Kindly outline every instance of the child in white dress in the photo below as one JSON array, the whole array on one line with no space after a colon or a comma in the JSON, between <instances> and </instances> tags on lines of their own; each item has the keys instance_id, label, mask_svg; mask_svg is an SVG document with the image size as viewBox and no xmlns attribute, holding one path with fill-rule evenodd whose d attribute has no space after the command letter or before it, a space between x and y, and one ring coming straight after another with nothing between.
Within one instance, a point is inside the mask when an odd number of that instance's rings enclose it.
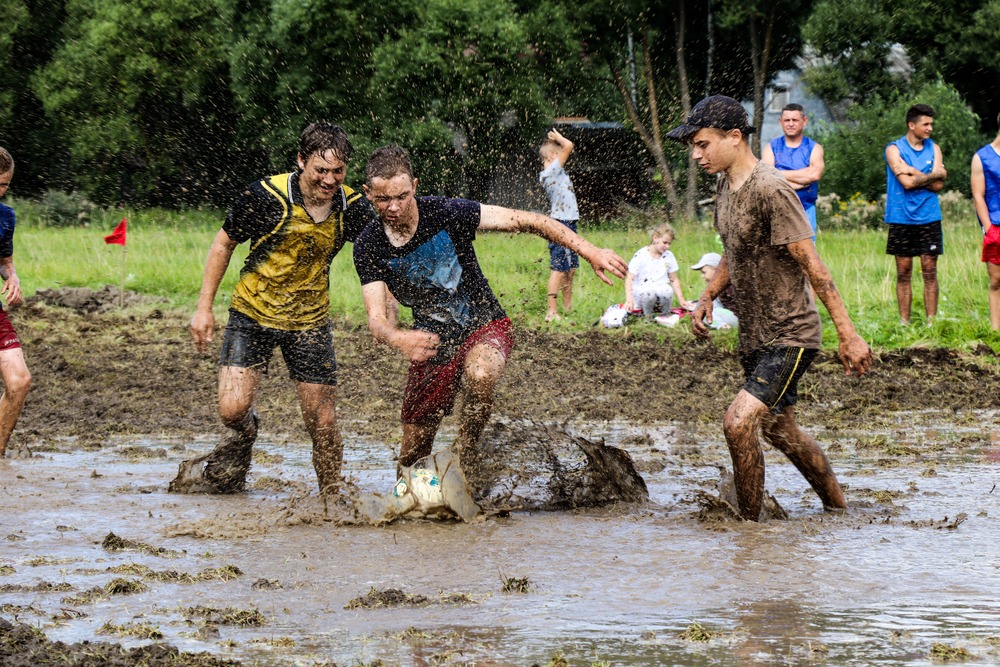
<instances>
[{"instance_id":1,"label":"child in white dress","mask_svg":"<svg viewBox=\"0 0 1000 667\"><path fill-rule=\"evenodd\" d=\"M625 283L625 308L627 312L641 309L644 316L650 319L656 317L659 323L671 326L676 323L677 316L670 313L675 296L678 306L687 310L693 310L694 306L692 302L685 300L677 273L679 267L676 258L669 249L676 233L669 223L662 223L650 231L652 243L636 251L629 264L627 277Z\"/></svg>"}]
</instances>

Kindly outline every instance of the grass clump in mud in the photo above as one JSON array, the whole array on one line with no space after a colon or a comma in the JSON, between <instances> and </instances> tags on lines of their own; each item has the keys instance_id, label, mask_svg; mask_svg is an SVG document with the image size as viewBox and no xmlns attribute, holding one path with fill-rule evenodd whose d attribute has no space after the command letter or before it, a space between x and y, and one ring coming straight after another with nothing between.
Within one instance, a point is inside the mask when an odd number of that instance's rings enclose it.
<instances>
[{"instance_id":1,"label":"grass clump in mud","mask_svg":"<svg viewBox=\"0 0 1000 667\"><path fill-rule=\"evenodd\" d=\"M113 596L134 594L147 591L148 587L138 580L121 578L114 578L103 587L94 587L77 595L61 599L64 604L73 605L88 604L109 599Z\"/></svg>"},{"instance_id":2,"label":"grass clump in mud","mask_svg":"<svg viewBox=\"0 0 1000 667\"><path fill-rule=\"evenodd\" d=\"M531 583L528 577L508 577L501 573L500 575L502 592L507 593L528 593L531 589Z\"/></svg>"},{"instance_id":3,"label":"grass clump in mud","mask_svg":"<svg viewBox=\"0 0 1000 667\"><path fill-rule=\"evenodd\" d=\"M0 576L7 576L11 575L16 574L16 569L12 566L4 564L5 565L0 565Z\"/></svg>"},{"instance_id":4,"label":"grass clump in mud","mask_svg":"<svg viewBox=\"0 0 1000 667\"><path fill-rule=\"evenodd\" d=\"M188 608L184 610L185 615L204 618L206 624L217 625L233 625L243 627L259 627L266 624L266 620L263 614L257 609L242 609L231 607L222 609L198 606Z\"/></svg>"},{"instance_id":5,"label":"grass clump in mud","mask_svg":"<svg viewBox=\"0 0 1000 667\"><path fill-rule=\"evenodd\" d=\"M349 601L344 609L381 608L404 606L418 606L425 605L430 601L425 595L415 595L406 593L399 589L379 589L372 587L369 592Z\"/></svg>"},{"instance_id":6,"label":"grass clump in mud","mask_svg":"<svg viewBox=\"0 0 1000 667\"><path fill-rule=\"evenodd\" d=\"M164 637L163 633L157 627L147 623L136 623L116 624L109 622L105 622L96 632L103 635L111 635L119 637L132 637L141 639L158 640Z\"/></svg>"},{"instance_id":7,"label":"grass clump in mud","mask_svg":"<svg viewBox=\"0 0 1000 667\"><path fill-rule=\"evenodd\" d=\"M154 547L146 543L126 539L118 536L111 531L102 542L102 546L105 550L114 552L119 551L139 551L151 555L172 558L182 557L184 553L160 547Z\"/></svg>"},{"instance_id":8,"label":"grass clump in mud","mask_svg":"<svg viewBox=\"0 0 1000 667\"><path fill-rule=\"evenodd\" d=\"M293 638L286 636L281 637L263 638L254 638L250 640L250 644L264 644L279 648L291 648L296 646L296 642Z\"/></svg>"},{"instance_id":9,"label":"grass clump in mud","mask_svg":"<svg viewBox=\"0 0 1000 667\"><path fill-rule=\"evenodd\" d=\"M696 621L690 625L679 635L682 640L693 642L707 642L722 635L722 633L708 628Z\"/></svg>"},{"instance_id":10,"label":"grass clump in mud","mask_svg":"<svg viewBox=\"0 0 1000 667\"><path fill-rule=\"evenodd\" d=\"M76 590L74 586L66 582L57 583L45 582L44 581L33 585L11 584L6 584L0 585L0 592L68 592Z\"/></svg>"},{"instance_id":11,"label":"grass clump in mud","mask_svg":"<svg viewBox=\"0 0 1000 667\"><path fill-rule=\"evenodd\" d=\"M931 660L940 662L959 661L963 661L971 659L976 656L963 647L953 646L943 643L934 643L930 649L929 656Z\"/></svg>"}]
</instances>

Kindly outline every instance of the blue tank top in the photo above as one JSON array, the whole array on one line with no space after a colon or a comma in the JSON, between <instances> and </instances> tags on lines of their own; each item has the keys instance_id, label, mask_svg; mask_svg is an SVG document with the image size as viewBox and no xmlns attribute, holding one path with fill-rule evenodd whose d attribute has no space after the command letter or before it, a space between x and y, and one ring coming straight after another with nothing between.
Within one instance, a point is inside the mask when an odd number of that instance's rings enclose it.
<instances>
[{"instance_id":1,"label":"blue tank top","mask_svg":"<svg viewBox=\"0 0 1000 667\"><path fill-rule=\"evenodd\" d=\"M786 145L785 138L783 135L772 140L770 144L775 160L775 167L780 170L797 170L809 167L812 150L817 143L810 138L803 136L799 147L791 148ZM818 196L818 182L814 182L806 188L795 190L804 207L814 206Z\"/></svg>"},{"instance_id":2,"label":"blue tank top","mask_svg":"<svg viewBox=\"0 0 1000 667\"><path fill-rule=\"evenodd\" d=\"M980 157L985 177L985 199L989 214L989 218L992 225L1000 225L1000 155L988 144L975 153Z\"/></svg>"},{"instance_id":3,"label":"blue tank top","mask_svg":"<svg viewBox=\"0 0 1000 667\"><path fill-rule=\"evenodd\" d=\"M886 160L887 188L887 196L884 223L891 224L919 225L939 221L942 217L938 196L927 188L905 189L891 169ZM896 145L904 162L925 174L929 174L934 168L934 142L929 139L925 140L922 149L918 151L912 148L904 136L885 147Z\"/></svg>"}]
</instances>

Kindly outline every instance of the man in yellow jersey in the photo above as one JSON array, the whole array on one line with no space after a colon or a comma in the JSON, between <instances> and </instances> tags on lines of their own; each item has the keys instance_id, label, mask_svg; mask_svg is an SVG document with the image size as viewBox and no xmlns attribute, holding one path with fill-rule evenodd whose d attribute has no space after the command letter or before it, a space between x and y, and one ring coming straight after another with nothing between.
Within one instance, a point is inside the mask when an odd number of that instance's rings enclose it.
<instances>
[{"instance_id":1,"label":"man in yellow jersey","mask_svg":"<svg viewBox=\"0 0 1000 667\"><path fill-rule=\"evenodd\" d=\"M170 492L233 493L244 490L259 422L252 404L275 347L280 347L291 378L296 381L304 422L313 442L313 461L322 495L337 494L341 480L342 444L335 414L336 364L330 319L329 274L331 261L348 240L352 242L375 214L364 196L343 184L352 148L344 129L326 122L314 122L304 129L300 137L296 171L268 177L251 184L238 196L209 251L200 294L190 327L196 348L204 353L213 339L215 327L212 304L236 246L249 240L250 250L233 295L219 362L219 414L231 433L209 454L182 462L178 476L170 483Z\"/></svg>"}]
</instances>

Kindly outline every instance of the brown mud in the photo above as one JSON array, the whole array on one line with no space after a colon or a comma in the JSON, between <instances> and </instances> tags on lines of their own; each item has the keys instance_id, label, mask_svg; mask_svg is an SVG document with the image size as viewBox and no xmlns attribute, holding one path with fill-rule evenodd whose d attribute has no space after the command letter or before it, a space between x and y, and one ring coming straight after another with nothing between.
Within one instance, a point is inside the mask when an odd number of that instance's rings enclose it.
<instances>
[{"instance_id":1,"label":"brown mud","mask_svg":"<svg viewBox=\"0 0 1000 667\"><path fill-rule=\"evenodd\" d=\"M36 297L11 313L34 378L32 389L9 448L45 446L69 435L83 444L97 446L109 436L136 434L222 434L216 413L217 380L214 354L196 354L187 331L188 314L145 308L103 311L50 306L53 297ZM679 333L663 341L653 332L618 332L552 333L519 329L513 356L498 389L495 416L549 422L622 420L634 424L674 421L705 423L719 421L741 382L737 354ZM823 351L800 385L800 422L848 425L871 420L886 412L948 408L958 411L972 407L969 396L975 391L975 409L1000 408L1000 378L992 353L982 345L978 354L941 349L906 349L879 353L871 371L861 379L845 376L835 353ZM344 431L397 443L400 437L399 414L406 363L395 351L375 343L367 329L337 327L334 334L339 370L338 411ZM294 386L288 379L279 353L275 355L258 400L262 431L305 439ZM111 290L104 300L118 298ZM74 303L92 303L80 297Z\"/></svg>"}]
</instances>

